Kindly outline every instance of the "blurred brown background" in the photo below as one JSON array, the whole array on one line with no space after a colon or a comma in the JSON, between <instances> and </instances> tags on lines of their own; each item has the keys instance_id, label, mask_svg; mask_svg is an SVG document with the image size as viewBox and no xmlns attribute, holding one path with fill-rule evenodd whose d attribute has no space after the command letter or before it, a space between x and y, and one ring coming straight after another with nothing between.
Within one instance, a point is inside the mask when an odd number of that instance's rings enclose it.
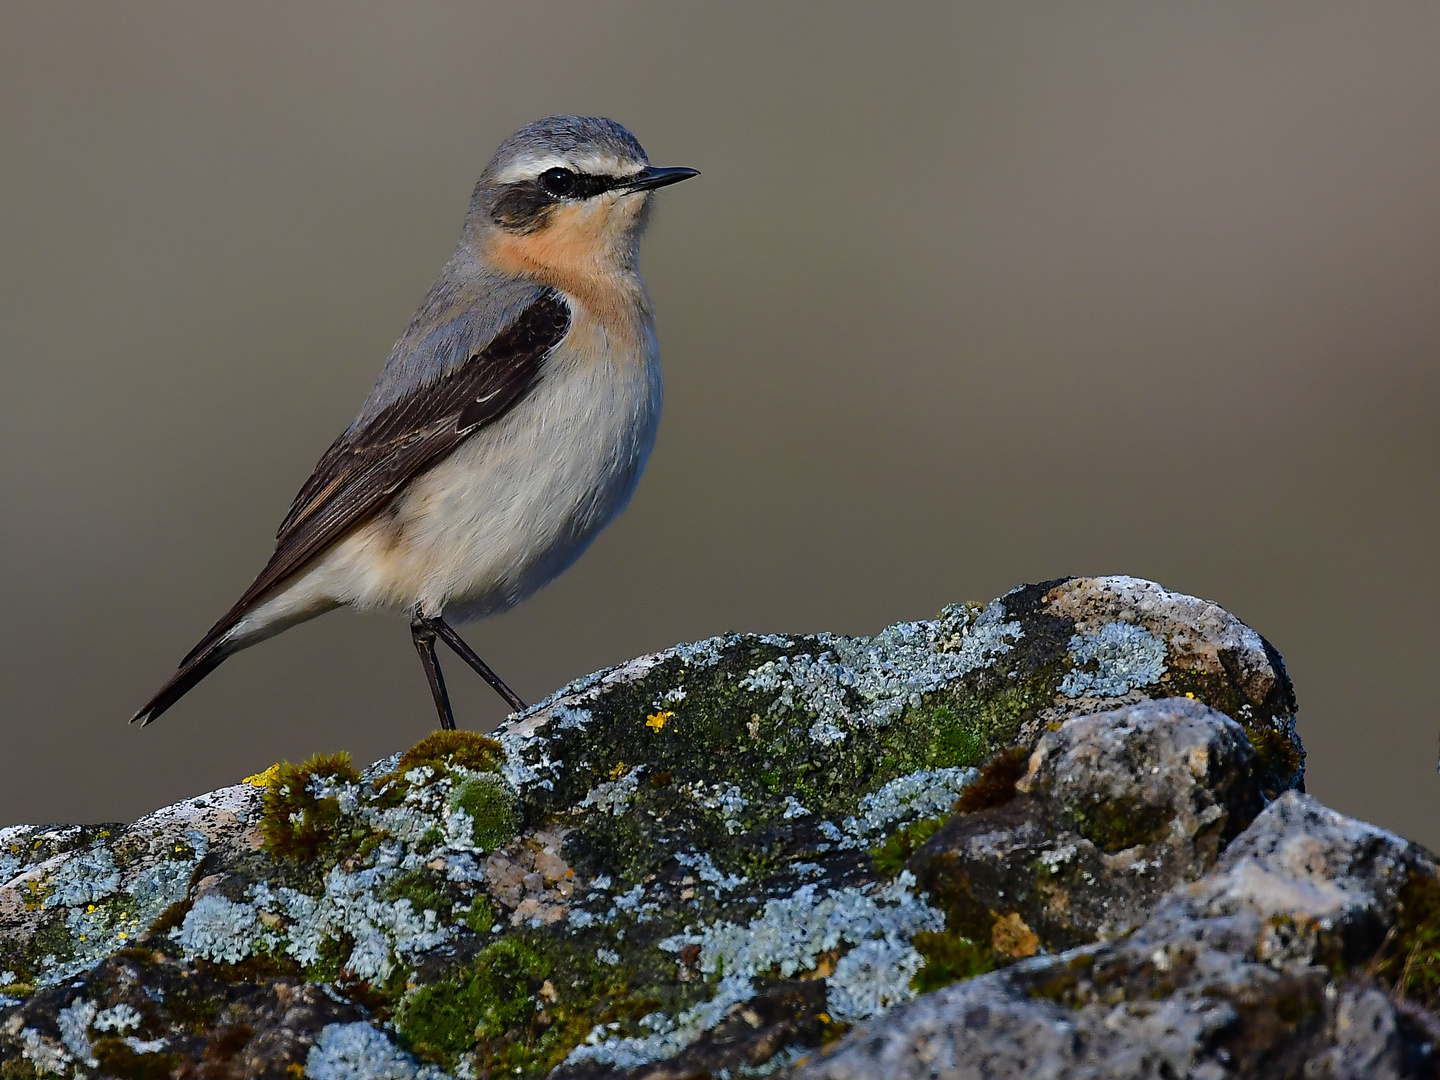
<instances>
[{"instance_id":1,"label":"blurred brown background","mask_svg":"<svg viewBox=\"0 0 1440 1080\"><path fill-rule=\"evenodd\" d=\"M0 657L0 822L127 818L288 759L344 747L367 762L428 732L433 710L404 625L339 612L238 656L148 731L123 723L260 568L290 497L364 396L389 346L451 248L474 178L501 137L555 110L607 114L630 126L658 164L697 166L703 178L664 194L643 258L658 310L668 396L659 444L632 508L567 576L515 613L467 631L481 653L530 700L597 666L726 629L864 631L1063 573L1128 572L1219 601L1277 644L1298 686L1312 793L1339 807L1440 847L1437 801L1437 354L1440 350L1440 6L1416 5L572 5L21 4L0 8ZM451 661L461 724L489 728L501 717L499 699Z\"/></svg>"}]
</instances>

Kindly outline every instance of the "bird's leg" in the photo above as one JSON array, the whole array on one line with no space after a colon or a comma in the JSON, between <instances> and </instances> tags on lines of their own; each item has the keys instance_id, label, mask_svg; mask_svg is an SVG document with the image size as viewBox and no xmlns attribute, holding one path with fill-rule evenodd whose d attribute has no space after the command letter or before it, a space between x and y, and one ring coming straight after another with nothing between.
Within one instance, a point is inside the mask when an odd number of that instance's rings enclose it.
<instances>
[{"instance_id":1,"label":"bird's leg","mask_svg":"<svg viewBox=\"0 0 1440 1080\"><path fill-rule=\"evenodd\" d=\"M416 617L411 624L412 639L419 654L439 715L442 730L455 730L456 725L436 653L436 631L429 626L426 620Z\"/></svg>"},{"instance_id":2,"label":"bird's leg","mask_svg":"<svg viewBox=\"0 0 1440 1080\"><path fill-rule=\"evenodd\" d=\"M424 626L443 641L478 674L517 712L526 708L525 703L475 652L454 629L438 617L430 618L417 618L417 623Z\"/></svg>"}]
</instances>

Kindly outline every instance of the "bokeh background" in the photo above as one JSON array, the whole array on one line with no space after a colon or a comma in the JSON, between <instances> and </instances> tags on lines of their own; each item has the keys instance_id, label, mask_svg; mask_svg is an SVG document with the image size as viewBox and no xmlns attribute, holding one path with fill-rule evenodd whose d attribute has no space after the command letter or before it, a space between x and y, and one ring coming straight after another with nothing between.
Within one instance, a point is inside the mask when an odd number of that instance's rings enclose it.
<instances>
[{"instance_id":1,"label":"bokeh background","mask_svg":"<svg viewBox=\"0 0 1440 1080\"><path fill-rule=\"evenodd\" d=\"M123 723L260 568L290 497L362 399L390 345L451 248L475 177L500 139L529 119L560 110L610 115L632 128L658 164L697 166L703 178L664 193L642 260L659 312L667 401L657 450L631 509L568 575L518 611L467 631L478 650L530 700L606 663L724 630L861 632L1062 574L1132 573L1220 602L1276 643L1297 682L1313 794L1437 848L1437 475L1440 471L1440 6L1417 5L893 4L293 4L4 4L0 23L0 822L122 819L313 752L344 748L368 762L427 733L433 710L403 623L337 612L233 659L150 730ZM488 729L502 717L498 698L451 661L461 725Z\"/></svg>"}]
</instances>

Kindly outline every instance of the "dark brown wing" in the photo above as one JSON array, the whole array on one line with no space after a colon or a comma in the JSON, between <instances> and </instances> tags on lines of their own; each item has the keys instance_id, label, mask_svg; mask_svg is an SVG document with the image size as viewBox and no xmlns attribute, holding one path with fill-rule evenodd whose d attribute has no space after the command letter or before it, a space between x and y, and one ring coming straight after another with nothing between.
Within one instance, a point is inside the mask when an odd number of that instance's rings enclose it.
<instances>
[{"instance_id":1,"label":"dark brown wing","mask_svg":"<svg viewBox=\"0 0 1440 1080\"><path fill-rule=\"evenodd\" d=\"M279 530L276 550L262 572L237 603L182 662L182 667L214 645L255 601L380 508L401 485L487 423L497 418L532 385L544 359L570 328L570 311L560 296L548 291L527 308L514 324L449 375L391 404L359 432L347 432L328 449L295 499Z\"/></svg>"}]
</instances>

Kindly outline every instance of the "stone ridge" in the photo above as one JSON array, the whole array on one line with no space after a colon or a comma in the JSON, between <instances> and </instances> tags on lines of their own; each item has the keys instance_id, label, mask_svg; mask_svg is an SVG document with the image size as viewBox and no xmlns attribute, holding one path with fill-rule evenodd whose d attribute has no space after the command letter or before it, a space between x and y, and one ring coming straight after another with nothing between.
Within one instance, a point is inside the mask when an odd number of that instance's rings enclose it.
<instances>
[{"instance_id":1,"label":"stone ridge","mask_svg":"<svg viewBox=\"0 0 1440 1080\"><path fill-rule=\"evenodd\" d=\"M0 833L0 1077L182 1075L287 1077L664 1076L773 1073L929 989L1126 933L1142 923L1167 889L1204 876L1266 801L1304 781L1292 690L1277 652L1218 606L1132 578L1086 578L1022 587L986 605L950 606L937 619L894 624L872 637L728 635L672 648L578 680L485 736L440 734L360 772L334 754L168 807L130 826L13 827Z\"/></svg>"},{"instance_id":2,"label":"stone ridge","mask_svg":"<svg viewBox=\"0 0 1440 1080\"><path fill-rule=\"evenodd\" d=\"M934 1077L1165 1077L1346 1077L1384 1080L1435 1076L1440 1019L1403 994L1374 981L1389 933L1405 924L1405 908L1421 892L1437 892L1435 861L1429 853L1388 833L1345 817L1294 791L1274 801L1227 850L1214 871L1169 893L1130 937L1034 959L925 995L846 1037L796 1073L796 1080L917 1080Z\"/></svg>"}]
</instances>

